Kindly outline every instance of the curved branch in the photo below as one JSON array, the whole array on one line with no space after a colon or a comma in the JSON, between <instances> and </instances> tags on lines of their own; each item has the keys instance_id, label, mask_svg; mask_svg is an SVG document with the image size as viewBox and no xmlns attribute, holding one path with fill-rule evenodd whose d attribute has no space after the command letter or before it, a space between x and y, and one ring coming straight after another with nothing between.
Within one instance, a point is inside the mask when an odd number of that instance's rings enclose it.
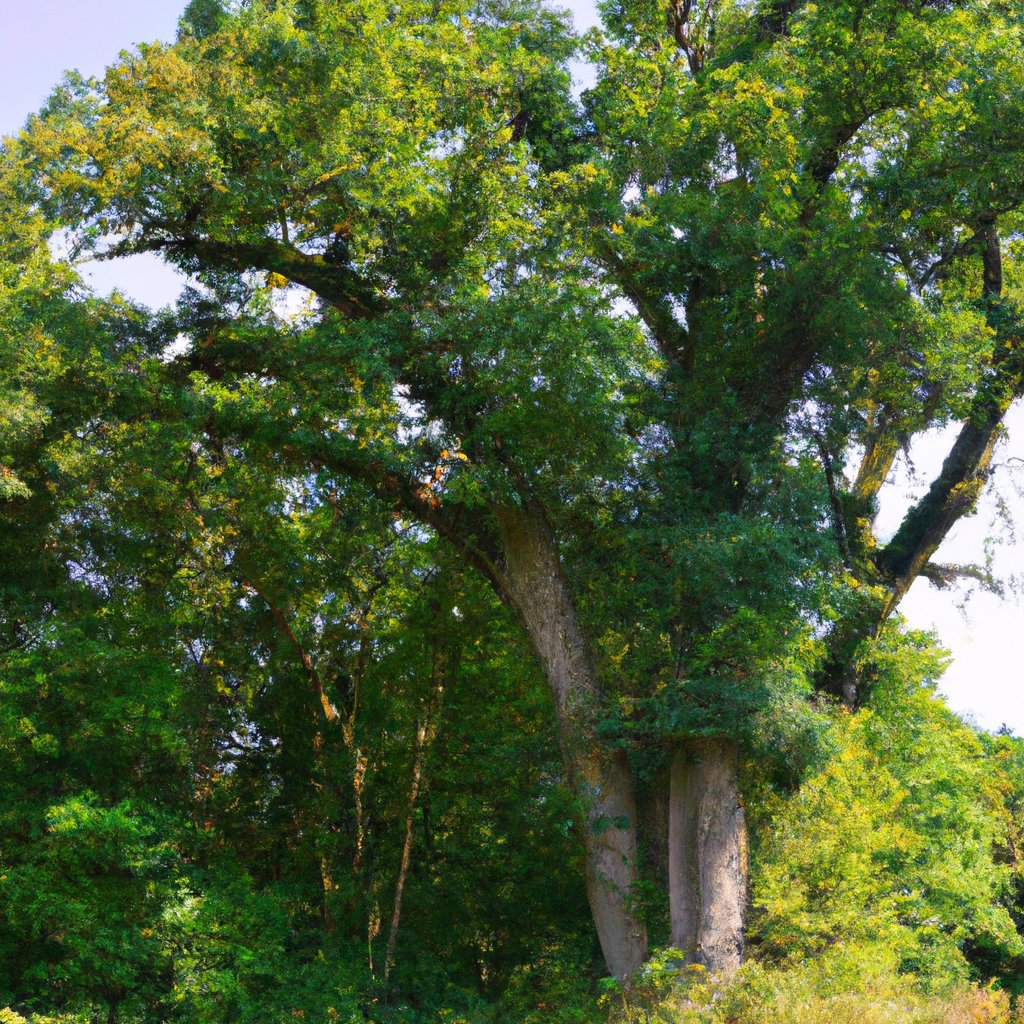
<instances>
[{"instance_id":1,"label":"curved branch","mask_svg":"<svg viewBox=\"0 0 1024 1024\"><path fill-rule=\"evenodd\" d=\"M689 332L676 318L665 296L645 286L638 273L627 261L607 240L598 236L594 241L598 257L626 296L633 304L652 337L659 352L672 367L688 373L693 357Z\"/></svg>"},{"instance_id":2,"label":"curved branch","mask_svg":"<svg viewBox=\"0 0 1024 1024\"><path fill-rule=\"evenodd\" d=\"M327 260L323 256L307 254L286 243L268 238L255 242L229 242L192 235L161 234L123 243L110 250L106 258L145 252L161 252L186 265L192 262L238 271L259 270L280 275L289 281L307 288L351 320L371 319L386 311L388 303L380 291L361 278L357 272L343 263Z\"/></svg>"}]
</instances>

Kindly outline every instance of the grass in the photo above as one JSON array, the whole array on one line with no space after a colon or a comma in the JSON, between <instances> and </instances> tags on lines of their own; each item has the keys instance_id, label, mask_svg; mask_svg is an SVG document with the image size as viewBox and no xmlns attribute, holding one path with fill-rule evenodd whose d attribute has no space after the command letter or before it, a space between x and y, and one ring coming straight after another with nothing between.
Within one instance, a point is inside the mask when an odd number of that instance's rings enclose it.
<instances>
[{"instance_id":1,"label":"grass","mask_svg":"<svg viewBox=\"0 0 1024 1024\"><path fill-rule=\"evenodd\" d=\"M654 970L632 991L612 990L604 998L611 1024L1024 1024L1024 999L1015 1008L1007 994L995 988L967 984L951 985L933 992L919 979L905 975L880 975L869 970L859 977L825 975L818 963L778 969L750 963L732 977L718 980L699 967L679 972Z\"/></svg>"}]
</instances>

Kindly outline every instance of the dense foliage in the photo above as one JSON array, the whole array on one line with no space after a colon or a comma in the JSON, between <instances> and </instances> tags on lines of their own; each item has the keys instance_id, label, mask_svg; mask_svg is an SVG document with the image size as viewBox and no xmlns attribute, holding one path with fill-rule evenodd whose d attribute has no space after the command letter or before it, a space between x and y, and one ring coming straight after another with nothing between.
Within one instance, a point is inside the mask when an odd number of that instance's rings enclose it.
<instances>
[{"instance_id":1,"label":"dense foliage","mask_svg":"<svg viewBox=\"0 0 1024 1024\"><path fill-rule=\"evenodd\" d=\"M1 156L0 199L0 975L0 1019L218 1022L645 1019L653 1014L686 1021L870 1019L872 999L898 1020L999 1020L1009 991L1024 989L1024 745L965 726L934 693L944 660L934 638L905 631L896 608L914 581L985 577L932 558L989 479L1006 409L1024 390L1019 313L1024 151L1024 9L1002 2L607 2L604 31L577 40L561 14L532 1L192 0L174 44L140 46L95 82L70 74ZM932 486L887 541L873 528L879 492L915 434L955 423L959 434ZM127 259L155 252L189 277L176 306L160 310L89 292L75 272L78 258ZM568 68L581 53L597 65L596 85L575 100Z\"/></svg>"}]
</instances>

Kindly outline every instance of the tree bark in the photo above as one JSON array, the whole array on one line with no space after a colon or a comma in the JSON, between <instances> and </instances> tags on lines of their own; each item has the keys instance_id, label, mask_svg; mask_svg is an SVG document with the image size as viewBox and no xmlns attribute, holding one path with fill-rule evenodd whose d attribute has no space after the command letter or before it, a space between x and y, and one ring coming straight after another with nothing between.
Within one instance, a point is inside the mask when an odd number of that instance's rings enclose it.
<instances>
[{"instance_id":1,"label":"tree bark","mask_svg":"<svg viewBox=\"0 0 1024 1024\"><path fill-rule=\"evenodd\" d=\"M713 972L734 971L742 960L744 948L743 931L748 897L748 864L745 813L738 791L736 747L726 740L709 740L678 747L674 752L671 775L669 835L669 876L672 945L683 952L688 963L701 963Z\"/></svg>"},{"instance_id":2,"label":"tree bark","mask_svg":"<svg viewBox=\"0 0 1024 1024\"><path fill-rule=\"evenodd\" d=\"M518 616L539 659L553 695L563 758L570 785L583 806L579 826L585 850L587 895L604 957L611 974L620 979L631 977L642 965L647 955L646 929L631 906L632 889L638 880L637 817L634 784L624 751L607 748L595 733L601 698L599 682L562 567L554 535L541 507L529 501L520 508L496 508L504 556L502 598Z\"/></svg>"}]
</instances>

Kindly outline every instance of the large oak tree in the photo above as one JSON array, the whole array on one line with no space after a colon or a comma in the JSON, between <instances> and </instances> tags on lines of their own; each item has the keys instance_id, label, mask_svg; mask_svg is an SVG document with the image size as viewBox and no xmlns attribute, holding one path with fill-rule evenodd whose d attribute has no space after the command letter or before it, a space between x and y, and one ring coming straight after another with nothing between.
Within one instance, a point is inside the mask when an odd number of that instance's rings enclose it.
<instances>
[{"instance_id":1,"label":"large oak tree","mask_svg":"<svg viewBox=\"0 0 1024 1024\"><path fill-rule=\"evenodd\" d=\"M1024 83L1018 7L994 2L607 3L606 34L588 40L598 83L574 104L566 65L576 46L561 17L532 3L259 1L229 8L210 1L189 6L177 43L127 53L99 84L69 78L11 152L35 203L81 246L111 259L155 252L200 283L161 328L180 339L149 372L158 386L153 415L188 415L198 446L240 454L283 479L314 480L326 504L338 486L363 485L400 519L434 532L487 581L521 626L549 683L566 778L576 796L590 907L610 972L625 978L644 962L648 943L636 905L641 823L668 879L674 945L718 970L742 957L746 843L736 753L781 699L817 691L854 705L870 699L871 651L916 577L947 581L957 570L932 560L954 523L971 511L988 476L1006 408L1023 390L1015 250L1023 190ZM886 542L873 531L877 497L900 451L919 431L954 421L960 432L931 488ZM672 766L639 794L630 752L668 750Z\"/></svg>"}]
</instances>

